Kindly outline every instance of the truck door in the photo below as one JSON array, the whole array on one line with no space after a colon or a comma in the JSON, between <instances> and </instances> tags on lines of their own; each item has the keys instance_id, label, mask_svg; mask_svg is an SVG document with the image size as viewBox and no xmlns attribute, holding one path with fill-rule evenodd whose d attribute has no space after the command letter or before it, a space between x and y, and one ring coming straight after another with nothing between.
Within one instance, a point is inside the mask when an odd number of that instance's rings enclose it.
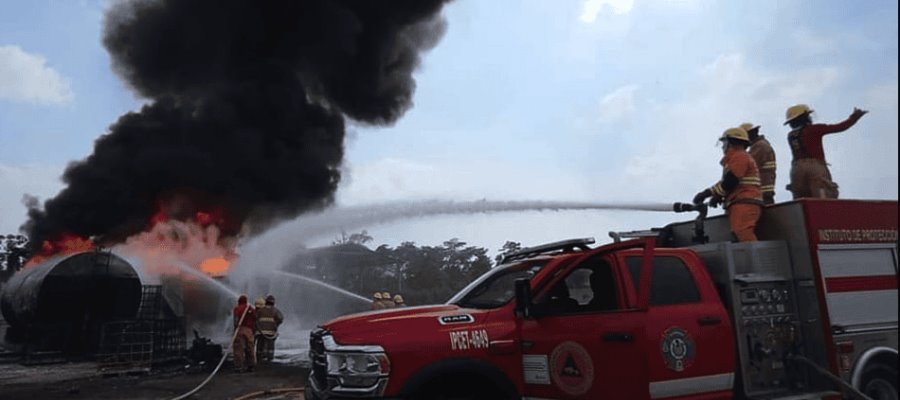
<instances>
[{"instance_id":1,"label":"truck door","mask_svg":"<svg viewBox=\"0 0 900 400\"><path fill-rule=\"evenodd\" d=\"M643 342L645 313L640 311L623 307L625 298L621 289L621 271L603 254L595 254L562 270L559 275L535 293L535 318L523 320L521 328L525 390L525 397L564 399L647 399L645 346Z\"/></svg>"},{"instance_id":2,"label":"truck door","mask_svg":"<svg viewBox=\"0 0 900 400\"><path fill-rule=\"evenodd\" d=\"M685 252L658 249L653 258L652 272L649 277L641 276L642 256L632 251L623 257L629 271L626 278L636 296L629 300L647 304L646 337L648 352L648 391L651 398L656 399L685 396L700 396L704 399L731 399L734 376L735 356L734 339L729 319L710 278L697 257ZM650 287L649 299L639 291L640 287ZM650 278L650 285L640 285L641 280Z\"/></svg>"}]
</instances>

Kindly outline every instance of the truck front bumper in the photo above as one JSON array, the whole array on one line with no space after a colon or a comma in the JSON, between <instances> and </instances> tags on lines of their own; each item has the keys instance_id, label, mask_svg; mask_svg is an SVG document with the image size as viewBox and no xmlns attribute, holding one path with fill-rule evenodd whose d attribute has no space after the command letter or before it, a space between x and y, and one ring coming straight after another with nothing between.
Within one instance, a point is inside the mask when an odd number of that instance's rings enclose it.
<instances>
[{"instance_id":1,"label":"truck front bumper","mask_svg":"<svg viewBox=\"0 0 900 400\"><path fill-rule=\"evenodd\" d=\"M356 399L379 399L388 400L393 398L382 397L388 381L387 378L380 378L374 386L362 388L341 386L336 378L328 377L325 379L318 379L314 375L314 371L311 370L307 383L305 391L305 398L308 400L333 400Z\"/></svg>"}]
</instances>

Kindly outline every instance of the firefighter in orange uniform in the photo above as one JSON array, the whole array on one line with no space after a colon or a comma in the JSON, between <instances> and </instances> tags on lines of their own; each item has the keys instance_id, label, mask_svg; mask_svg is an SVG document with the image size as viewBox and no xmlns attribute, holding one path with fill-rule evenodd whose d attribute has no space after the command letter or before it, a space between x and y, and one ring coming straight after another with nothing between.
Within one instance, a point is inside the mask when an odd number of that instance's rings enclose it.
<instances>
[{"instance_id":1,"label":"firefighter in orange uniform","mask_svg":"<svg viewBox=\"0 0 900 400\"><path fill-rule=\"evenodd\" d=\"M723 150L725 154L720 163L723 167L723 178L713 186L697 194L693 200L695 204L701 204L707 197L712 197L709 204L714 207L723 202L727 213L732 231L740 242L750 242L758 241L754 231L757 222L761 215L763 203L760 185L759 170L754 160L746 151L749 144L749 138L747 132L740 128L728 128L720 139L723 143Z\"/></svg>"},{"instance_id":2,"label":"firefighter in orange uniform","mask_svg":"<svg viewBox=\"0 0 900 400\"><path fill-rule=\"evenodd\" d=\"M744 123L739 127L747 131L750 144L749 153L756 163L760 174L760 187L762 194L763 200L766 205L774 204L776 173L776 158L775 153L771 145L767 140L764 135L759 135L760 126L749 123Z\"/></svg>"},{"instance_id":3,"label":"firefighter in orange uniform","mask_svg":"<svg viewBox=\"0 0 900 400\"><path fill-rule=\"evenodd\" d=\"M241 295L238 300L238 304L233 310L233 322L234 328L237 332L233 345L234 366L235 372L253 371L255 364L255 350L254 335L256 327L256 314L254 309L248 303L248 299L246 295Z\"/></svg>"},{"instance_id":4,"label":"firefighter in orange uniform","mask_svg":"<svg viewBox=\"0 0 900 400\"><path fill-rule=\"evenodd\" d=\"M806 197L839 198L838 184L834 183L824 156L822 141L823 135L845 131L854 125L867 111L855 108L850 116L846 120L834 125L822 124L812 124L810 114L814 111L804 104L798 104L787 109L785 125L790 124L792 130L788 135L788 142L791 148L793 158L788 189L791 191L794 199Z\"/></svg>"}]
</instances>

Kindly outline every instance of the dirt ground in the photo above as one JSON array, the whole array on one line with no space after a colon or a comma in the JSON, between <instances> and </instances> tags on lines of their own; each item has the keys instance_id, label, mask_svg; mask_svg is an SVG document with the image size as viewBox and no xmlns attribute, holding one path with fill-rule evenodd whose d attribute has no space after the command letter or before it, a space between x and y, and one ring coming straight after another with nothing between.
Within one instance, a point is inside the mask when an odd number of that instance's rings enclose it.
<instances>
[{"instance_id":1,"label":"dirt ground","mask_svg":"<svg viewBox=\"0 0 900 400\"><path fill-rule=\"evenodd\" d=\"M124 374L105 376L98 371L94 363L72 363L37 366L24 366L17 364L0 364L0 400L128 399L143 400L170 399L189 391L205 380L211 370L191 370L186 372L175 367L162 372ZM248 394L269 389L303 387L309 370L301 365L279 364L264 365L249 373L236 373L232 371L230 363L226 362L215 377L200 391L188 399L211 400L236 399ZM302 394L295 393L286 394L274 394L252 397L253 399L292 400L303 399Z\"/></svg>"}]
</instances>

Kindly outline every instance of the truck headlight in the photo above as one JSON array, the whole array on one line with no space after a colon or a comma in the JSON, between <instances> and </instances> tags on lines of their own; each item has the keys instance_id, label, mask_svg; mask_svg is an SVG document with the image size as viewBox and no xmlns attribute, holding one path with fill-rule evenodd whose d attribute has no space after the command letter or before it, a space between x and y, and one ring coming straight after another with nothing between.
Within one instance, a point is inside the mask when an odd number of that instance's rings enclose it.
<instances>
[{"instance_id":1,"label":"truck headlight","mask_svg":"<svg viewBox=\"0 0 900 400\"><path fill-rule=\"evenodd\" d=\"M327 353L327 371L328 375L337 377L343 386L358 387L366 387L371 386L377 383L379 378L388 375L390 371L390 363L385 353L365 353L343 352L334 352L332 353Z\"/></svg>"},{"instance_id":2,"label":"truck headlight","mask_svg":"<svg viewBox=\"0 0 900 400\"><path fill-rule=\"evenodd\" d=\"M378 395L384 390L391 367L389 359L384 349L377 345L339 345L331 334L323 334L321 338L324 351L325 373L329 381L336 381L337 386L331 389L336 392L351 393L355 396L365 393L374 393Z\"/></svg>"},{"instance_id":3,"label":"truck headlight","mask_svg":"<svg viewBox=\"0 0 900 400\"><path fill-rule=\"evenodd\" d=\"M327 356L327 369L329 375L371 375L376 376L389 374L389 364L385 353L329 353Z\"/></svg>"}]
</instances>

